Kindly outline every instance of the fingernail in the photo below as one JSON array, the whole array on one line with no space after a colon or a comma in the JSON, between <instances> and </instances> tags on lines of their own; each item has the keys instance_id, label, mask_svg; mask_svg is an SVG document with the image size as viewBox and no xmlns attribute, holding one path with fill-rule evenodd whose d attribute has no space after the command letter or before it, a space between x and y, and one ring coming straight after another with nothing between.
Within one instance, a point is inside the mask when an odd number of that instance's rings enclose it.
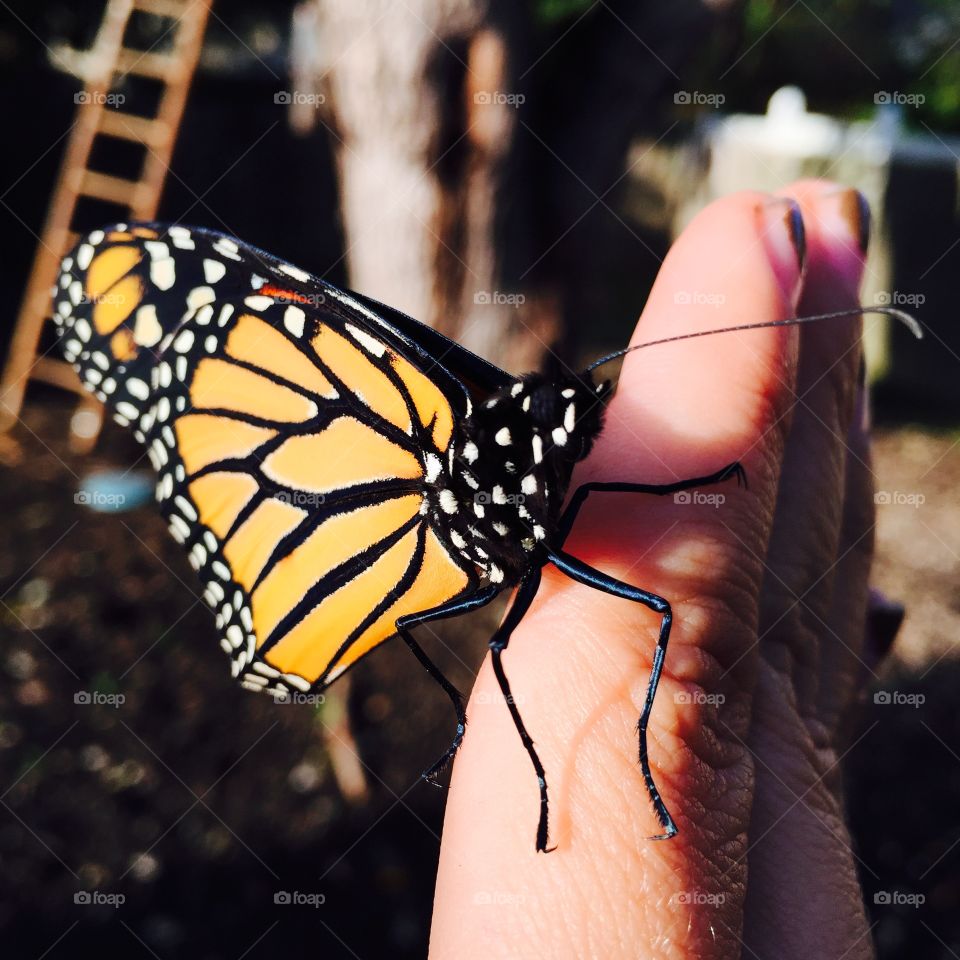
<instances>
[{"instance_id":1,"label":"fingernail","mask_svg":"<svg viewBox=\"0 0 960 960\"><path fill-rule=\"evenodd\" d=\"M782 289L792 301L798 291L806 255L805 228L798 203L788 198L774 198L762 204L763 232L772 262Z\"/></svg>"},{"instance_id":2,"label":"fingernail","mask_svg":"<svg viewBox=\"0 0 960 960\"><path fill-rule=\"evenodd\" d=\"M868 202L860 191L852 188L841 188L828 191L818 201L821 225L836 237L856 243L862 253L866 254L868 249L871 223L871 216Z\"/></svg>"}]
</instances>

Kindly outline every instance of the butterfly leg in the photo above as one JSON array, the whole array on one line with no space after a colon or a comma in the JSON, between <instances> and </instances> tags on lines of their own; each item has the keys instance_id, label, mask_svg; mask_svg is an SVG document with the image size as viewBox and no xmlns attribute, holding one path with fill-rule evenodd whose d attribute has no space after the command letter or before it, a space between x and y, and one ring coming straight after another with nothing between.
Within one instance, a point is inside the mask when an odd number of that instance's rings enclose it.
<instances>
[{"instance_id":1,"label":"butterfly leg","mask_svg":"<svg viewBox=\"0 0 960 960\"><path fill-rule=\"evenodd\" d=\"M396 630L431 677L444 691L450 699L457 716L457 726L455 736L450 746L442 756L421 775L428 783L440 787L437 778L453 759L463 740L466 723L464 700L461 694L429 657L413 637L411 630L419 625L451 617L477 609L489 603L499 591L491 585L468 597L448 603L432 609L401 618L396 621Z\"/></svg>"},{"instance_id":2,"label":"butterfly leg","mask_svg":"<svg viewBox=\"0 0 960 960\"><path fill-rule=\"evenodd\" d=\"M548 804L547 787L544 768L534 747L533 741L526 729L512 694L502 663L502 654L507 647L512 633L529 608L537 592L541 578L541 568L535 568L522 580L516 595L502 623L489 642L493 668L499 687L518 733L537 775L540 797L540 811L536 837L536 851L547 852L548 828Z\"/></svg>"},{"instance_id":3,"label":"butterfly leg","mask_svg":"<svg viewBox=\"0 0 960 960\"><path fill-rule=\"evenodd\" d=\"M561 544L565 541L579 511L591 492L627 492L663 496L723 482L733 477L737 479L738 485L747 486L746 473L739 462L735 461L715 472L701 477L688 479L666 484L651 484L620 482L589 482L578 487L572 497L558 524Z\"/></svg>"},{"instance_id":4,"label":"butterfly leg","mask_svg":"<svg viewBox=\"0 0 960 960\"><path fill-rule=\"evenodd\" d=\"M613 578L562 551L550 551L549 558L554 565L573 580L606 593L642 604L661 615L660 629L644 703L638 723L639 749L639 760L646 787L655 812L663 828L663 833L650 838L659 840L673 837L677 832L677 828L660 795L649 766L647 742L647 728L661 674L668 643L672 621L672 613L669 603L663 598Z\"/></svg>"}]
</instances>

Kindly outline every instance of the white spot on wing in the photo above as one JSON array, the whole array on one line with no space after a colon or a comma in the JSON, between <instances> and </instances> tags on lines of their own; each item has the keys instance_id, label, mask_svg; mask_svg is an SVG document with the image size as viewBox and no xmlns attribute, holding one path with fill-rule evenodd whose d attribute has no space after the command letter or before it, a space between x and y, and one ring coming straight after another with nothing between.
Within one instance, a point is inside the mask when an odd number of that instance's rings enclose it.
<instances>
[{"instance_id":1,"label":"white spot on wing","mask_svg":"<svg viewBox=\"0 0 960 960\"><path fill-rule=\"evenodd\" d=\"M149 386L142 380L135 377L131 377L126 380L126 386L129 393L136 398L140 400L146 400L149 395Z\"/></svg>"},{"instance_id":2,"label":"white spot on wing","mask_svg":"<svg viewBox=\"0 0 960 960\"><path fill-rule=\"evenodd\" d=\"M190 533L190 528L182 518L175 514L172 514L170 520L170 529L176 540L176 537L175 531L181 535L184 539L188 537ZM180 540L181 544L184 540Z\"/></svg>"},{"instance_id":3,"label":"white spot on wing","mask_svg":"<svg viewBox=\"0 0 960 960\"><path fill-rule=\"evenodd\" d=\"M302 282L306 282L310 280L310 276L307 272L289 264L282 264L278 267L280 271Z\"/></svg>"},{"instance_id":4,"label":"white spot on wing","mask_svg":"<svg viewBox=\"0 0 960 960\"><path fill-rule=\"evenodd\" d=\"M304 327L306 316L305 312L299 307L290 305L286 309L284 315L284 326L289 332L298 337L302 337L304 332Z\"/></svg>"},{"instance_id":5,"label":"white spot on wing","mask_svg":"<svg viewBox=\"0 0 960 960\"><path fill-rule=\"evenodd\" d=\"M226 265L221 261L209 259L204 259L203 264L204 274L204 278L207 283L215 283L221 279L226 274Z\"/></svg>"},{"instance_id":6,"label":"white spot on wing","mask_svg":"<svg viewBox=\"0 0 960 960\"><path fill-rule=\"evenodd\" d=\"M92 329L89 323L86 319L81 317L77 319L74 325L74 332L84 342L89 340L92 335Z\"/></svg>"},{"instance_id":7,"label":"white spot on wing","mask_svg":"<svg viewBox=\"0 0 960 960\"><path fill-rule=\"evenodd\" d=\"M198 518L197 512L189 501L181 495L178 495L174 498L174 502L186 517L192 521L196 521Z\"/></svg>"},{"instance_id":8,"label":"white spot on wing","mask_svg":"<svg viewBox=\"0 0 960 960\"><path fill-rule=\"evenodd\" d=\"M93 247L89 244L83 244L77 249L76 260L77 266L82 270L86 270L92 259L94 251Z\"/></svg>"},{"instance_id":9,"label":"white spot on wing","mask_svg":"<svg viewBox=\"0 0 960 960\"><path fill-rule=\"evenodd\" d=\"M433 453L428 453L426 457L426 462L425 477L426 481L431 483L435 481L442 471L442 464L439 458Z\"/></svg>"},{"instance_id":10,"label":"white spot on wing","mask_svg":"<svg viewBox=\"0 0 960 960\"><path fill-rule=\"evenodd\" d=\"M175 266L175 262L171 257L164 260L156 260L152 261L150 269L150 276L152 283L162 291L168 290L174 285L176 277Z\"/></svg>"},{"instance_id":11,"label":"white spot on wing","mask_svg":"<svg viewBox=\"0 0 960 960\"><path fill-rule=\"evenodd\" d=\"M238 253L238 245L234 241L224 237L220 237L213 245L215 250L219 253L227 257L236 261L242 260Z\"/></svg>"},{"instance_id":12,"label":"white spot on wing","mask_svg":"<svg viewBox=\"0 0 960 960\"><path fill-rule=\"evenodd\" d=\"M294 674L284 674L284 680L289 684L302 692L306 692L309 691L311 685L309 681L304 678Z\"/></svg>"},{"instance_id":13,"label":"white spot on wing","mask_svg":"<svg viewBox=\"0 0 960 960\"><path fill-rule=\"evenodd\" d=\"M180 353L184 353L190 350L193 345L195 339L193 330L185 329L175 338L172 345L175 350Z\"/></svg>"},{"instance_id":14,"label":"white spot on wing","mask_svg":"<svg viewBox=\"0 0 960 960\"><path fill-rule=\"evenodd\" d=\"M245 298L243 303L252 309L260 311L264 310L271 306L274 302L273 298L263 295L253 295Z\"/></svg>"},{"instance_id":15,"label":"white spot on wing","mask_svg":"<svg viewBox=\"0 0 960 960\"><path fill-rule=\"evenodd\" d=\"M382 357L386 351L385 346L379 341L364 331L347 322L345 326L352 336L369 352L378 357Z\"/></svg>"},{"instance_id":16,"label":"white spot on wing","mask_svg":"<svg viewBox=\"0 0 960 960\"><path fill-rule=\"evenodd\" d=\"M162 336L162 328L157 317L155 304L148 304L139 308L135 313L134 340L139 346L150 347L158 343Z\"/></svg>"},{"instance_id":17,"label":"white spot on wing","mask_svg":"<svg viewBox=\"0 0 960 960\"><path fill-rule=\"evenodd\" d=\"M511 436L509 428L503 426L495 435L495 440L498 445L505 446L510 445L511 441Z\"/></svg>"},{"instance_id":18,"label":"white spot on wing","mask_svg":"<svg viewBox=\"0 0 960 960\"><path fill-rule=\"evenodd\" d=\"M204 305L209 304L215 300L215 294L212 288L208 286L201 286L192 289L186 297L186 301L188 308L192 311Z\"/></svg>"}]
</instances>

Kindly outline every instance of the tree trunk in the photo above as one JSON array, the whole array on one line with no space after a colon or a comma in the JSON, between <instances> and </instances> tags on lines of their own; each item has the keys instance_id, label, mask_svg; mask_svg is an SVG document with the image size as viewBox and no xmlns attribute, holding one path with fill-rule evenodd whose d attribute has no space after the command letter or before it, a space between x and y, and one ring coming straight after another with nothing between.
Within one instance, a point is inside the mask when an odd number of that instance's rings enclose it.
<instances>
[{"instance_id":1,"label":"tree trunk","mask_svg":"<svg viewBox=\"0 0 960 960\"><path fill-rule=\"evenodd\" d=\"M431 325L513 372L534 368L567 329L610 310L611 265L621 255L621 272L637 274L637 259L659 260L657 251L624 236L616 209L627 149L638 129L667 130L683 65L702 52L712 28L733 4L677 0L667 6L620 0L589 6L552 28L535 23L535 0L306 0L312 16L298 15L303 30L315 31L318 82L337 155L348 272L352 286Z\"/></svg>"}]
</instances>

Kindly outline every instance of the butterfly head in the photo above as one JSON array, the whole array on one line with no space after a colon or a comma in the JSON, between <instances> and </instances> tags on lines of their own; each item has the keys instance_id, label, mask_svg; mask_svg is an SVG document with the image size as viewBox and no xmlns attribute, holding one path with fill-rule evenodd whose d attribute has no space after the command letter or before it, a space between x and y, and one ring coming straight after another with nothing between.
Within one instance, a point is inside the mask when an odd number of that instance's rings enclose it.
<instances>
[{"instance_id":1,"label":"butterfly head","mask_svg":"<svg viewBox=\"0 0 960 960\"><path fill-rule=\"evenodd\" d=\"M604 404L610 390L609 382L595 384L589 374L553 378L540 374L527 374L509 384L475 408L468 422L469 430L480 449L494 452L495 469L502 468L506 473L546 470L567 478L575 463L586 457L601 429Z\"/></svg>"},{"instance_id":2,"label":"butterfly head","mask_svg":"<svg viewBox=\"0 0 960 960\"><path fill-rule=\"evenodd\" d=\"M453 542L474 562L488 570L494 582L516 582L536 552L548 542L561 511L574 465L589 452L602 427L604 402L610 391L609 383L596 384L589 374L554 377L530 373L511 382L478 404L461 424L461 433L453 453L447 498L450 516L446 518L454 533Z\"/></svg>"}]
</instances>

